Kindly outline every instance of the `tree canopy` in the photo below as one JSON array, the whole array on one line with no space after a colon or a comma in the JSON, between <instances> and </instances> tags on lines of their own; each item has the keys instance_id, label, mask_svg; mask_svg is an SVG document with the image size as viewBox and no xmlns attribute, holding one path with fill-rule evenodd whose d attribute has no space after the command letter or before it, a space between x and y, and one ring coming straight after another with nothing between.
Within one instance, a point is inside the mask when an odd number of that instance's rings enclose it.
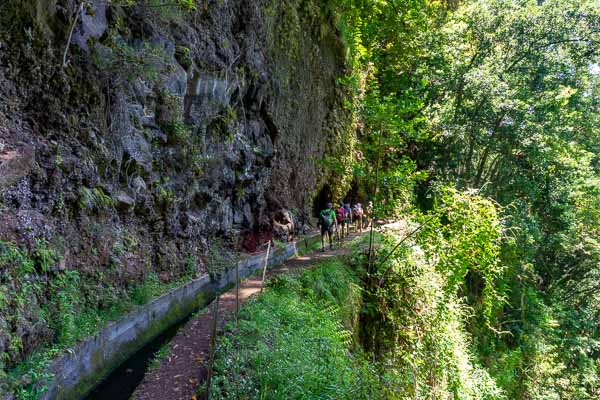
<instances>
[{"instance_id":1,"label":"tree canopy","mask_svg":"<svg viewBox=\"0 0 600 400\"><path fill-rule=\"evenodd\" d=\"M493 280L483 280L507 296L505 302L498 298L489 330L470 327L481 363L490 369L511 398L592 398L597 396L600 347L600 242L599 86L600 36L600 4L593 0L486 0L470 1L386 0L377 1L341 0L334 2L341 15L339 24L349 48L348 57L353 72L345 82L355 90L355 109L362 117L360 170L380 213L405 213L415 199L422 212L439 208L443 202L439 187L450 187L496 201L502 224L501 250L497 255L487 254L499 267ZM472 262L480 268L490 263L471 253L447 259L456 274ZM473 219L466 214L446 213L440 228L447 239L451 233L443 226L465 217L462 226ZM473 306L474 298L484 294L461 291ZM466 211L478 208L473 199Z\"/></svg>"}]
</instances>

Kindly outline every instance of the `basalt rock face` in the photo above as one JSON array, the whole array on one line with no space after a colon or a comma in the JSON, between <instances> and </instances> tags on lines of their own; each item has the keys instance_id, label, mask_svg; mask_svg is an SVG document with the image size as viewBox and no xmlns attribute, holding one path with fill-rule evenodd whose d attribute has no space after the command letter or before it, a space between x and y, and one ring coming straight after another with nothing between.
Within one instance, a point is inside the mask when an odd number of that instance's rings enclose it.
<instances>
[{"instance_id":1,"label":"basalt rock face","mask_svg":"<svg viewBox=\"0 0 600 400\"><path fill-rule=\"evenodd\" d=\"M178 276L191 266L198 272L206 271L208 250L215 242L234 242L250 232L271 231L274 217L283 209L293 210L300 219L310 211L312 198L331 172L316 161L333 152L332 142L352 130L351 117L342 107L343 89L337 82L344 73L344 48L327 12L308 0L196 0L196 10L152 6L155 2L111 2L90 0L79 10L78 0L41 0L0 6L0 238L6 254L8 242L32 252L43 243L59 256L46 271L34 270L43 287L62 271L77 271L89 287L108 287L117 293L154 272L167 280ZM53 333L42 314L32 312L15 319L9 308L21 307L1 299L23 288L12 281L8 260L0 268L3 289L0 295L0 353L8 354L0 362L11 366L42 342L52 340ZM87 301L102 303L102 293L83 288ZM29 295L31 304L44 305L43 290ZM63 54L76 14L77 19L63 67Z\"/></svg>"}]
</instances>

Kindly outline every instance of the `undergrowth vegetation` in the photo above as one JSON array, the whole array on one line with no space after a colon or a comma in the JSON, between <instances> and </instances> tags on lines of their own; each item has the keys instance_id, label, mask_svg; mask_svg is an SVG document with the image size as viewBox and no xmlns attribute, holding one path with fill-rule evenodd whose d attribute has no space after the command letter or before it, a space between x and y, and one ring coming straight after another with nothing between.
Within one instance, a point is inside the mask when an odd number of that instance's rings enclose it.
<instances>
[{"instance_id":1,"label":"undergrowth vegetation","mask_svg":"<svg viewBox=\"0 0 600 400\"><path fill-rule=\"evenodd\" d=\"M368 271L364 278L364 306L361 315L361 340L365 349L373 356L390 389L390 398L419 398L498 399L507 398L479 361L471 346L473 338L468 328L473 321L494 323L493 306L503 296L496 283L502 274L498 257L501 229L494 204L486 199L445 189L441 198L441 205L435 212L425 216L416 215L397 230L389 230L378 239L377 255L370 264L368 255L363 253L360 264ZM474 298L468 297L470 281L477 279L481 290Z\"/></svg>"},{"instance_id":2,"label":"undergrowth vegetation","mask_svg":"<svg viewBox=\"0 0 600 400\"><path fill-rule=\"evenodd\" d=\"M150 273L142 283L131 285L128 289L119 290L113 286L100 287L89 283L76 271L59 269L60 259L46 241L38 241L34 250L30 253L10 243L0 242L0 257L2 286L0 290L0 317L3 323L2 338L9 341L9 352L0 356L0 388L8 391L15 386L18 399L37 399L45 391L45 382L52 378L44 371L50 360L82 339L97 332L109 321L116 319L140 305L191 278L195 274L193 270L168 283L163 283L156 274ZM32 344L23 343L19 335L19 327L25 324L34 324L45 333L46 342L38 344L35 351L23 361L24 346ZM8 290L14 294L9 297ZM7 369L18 363L15 368Z\"/></svg>"},{"instance_id":3,"label":"undergrowth vegetation","mask_svg":"<svg viewBox=\"0 0 600 400\"><path fill-rule=\"evenodd\" d=\"M373 236L373 257L368 256L371 239L368 234L352 243L356 253L350 258L327 261L310 270L273 279L269 291L243 308L239 328L232 324L218 347L215 377L211 389L212 398L260 398L273 399L296 398L440 399L507 399L528 397L553 398L555 393L562 393L568 398L587 398L595 390L597 365L585 353L596 344L584 334L572 335L573 329L589 329L578 321L580 311L546 305L538 292L531 287L518 291L510 287L514 272L507 267L507 254L515 244L505 217L506 210L492 200L472 192L462 192L443 186L435 194L434 209L425 214L415 210L398 223ZM521 331L513 330L517 337L507 330L506 306L514 295L521 296L521 319ZM568 356L563 353L565 346L580 352ZM529 376L526 383L519 378L525 370ZM569 363L577 367L568 370Z\"/></svg>"},{"instance_id":4,"label":"undergrowth vegetation","mask_svg":"<svg viewBox=\"0 0 600 400\"><path fill-rule=\"evenodd\" d=\"M467 330L468 322L480 314L482 319L488 316L485 306L479 311L461 294L470 271L495 271L499 230L493 204L471 195L468 199L450 190L448 200L455 208L480 203L469 220L472 227L463 229L462 221L441 225L441 212L425 220L428 227L394 252L390 253L398 241L416 226L416 222L405 224L398 229L374 234L377 256L372 267L368 262L369 235L352 242L355 252L351 258L335 259L319 263L314 269L274 278L267 292L242 309L238 328L232 323L218 347L211 398L274 399L302 398L371 399L455 398L466 399L501 399L508 398L472 352L472 335ZM456 270L436 255L439 246L446 246L448 259L462 260L464 270ZM471 262L484 251L489 251L492 262L480 265ZM472 238L488 241L487 233L492 235L491 246L482 246ZM462 230L464 235L444 236L444 230ZM487 295L494 299L501 295L490 288ZM487 275L492 287L497 276L491 272ZM386 263L380 262L392 253Z\"/></svg>"},{"instance_id":5,"label":"undergrowth vegetation","mask_svg":"<svg viewBox=\"0 0 600 400\"><path fill-rule=\"evenodd\" d=\"M215 365L215 377L211 389L211 399L250 399L267 398L274 399L309 398L364 399L382 398L383 391L374 370L356 347L353 338L352 328L355 324L360 310L360 286L356 275L340 261L329 261L321 264L313 270L297 275L279 277L272 281L268 292L251 302L241 310L238 332L232 324L230 333L220 340Z\"/></svg>"}]
</instances>

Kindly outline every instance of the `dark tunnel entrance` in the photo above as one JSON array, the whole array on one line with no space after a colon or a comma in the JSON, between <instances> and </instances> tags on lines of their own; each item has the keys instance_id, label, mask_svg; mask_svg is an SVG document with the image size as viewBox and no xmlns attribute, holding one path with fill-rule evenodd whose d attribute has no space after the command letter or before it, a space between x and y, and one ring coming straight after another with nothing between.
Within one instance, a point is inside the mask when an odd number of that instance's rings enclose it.
<instances>
[{"instance_id":1,"label":"dark tunnel entrance","mask_svg":"<svg viewBox=\"0 0 600 400\"><path fill-rule=\"evenodd\" d=\"M318 218L320 211L326 208L326 204L332 201L332 193L331 189L329 185L324 185L315 198L313 202L313 216Z\"/></svg>"},{"instance_id":2,"label":"dark tunnel entrance","mask_svg":"<svg viewBox=\"0 0 600 400\"><path fill-rule=\"evenodd\" d=\"M362 203L363 207L368 203L369 197L365 190L364 185L360 185L356 178L352 182L351 186L349 190L346 194L344 198L344 203L349 203L353 205L357 203Z\"/></svg>"},{"instance_id":3,"label":"dark tunnel entrance","mask_svg":"<svg viewBox=\"0 0 600 400\"><path fill-rule=\"evenodd\" d=\"M358 201L363 201L358 192L358 190L354 183L353 183L350 189L346 195L345 196L343 200L344 203L349 203L353 205Z\"/></svg>"}]
</instances>

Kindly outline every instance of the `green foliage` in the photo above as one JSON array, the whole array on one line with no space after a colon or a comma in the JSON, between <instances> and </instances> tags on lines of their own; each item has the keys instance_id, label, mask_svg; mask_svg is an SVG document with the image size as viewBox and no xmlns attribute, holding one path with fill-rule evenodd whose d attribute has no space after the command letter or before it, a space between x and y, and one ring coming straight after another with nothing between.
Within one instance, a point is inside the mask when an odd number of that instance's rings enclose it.
<instances>
[{"instance_id":1,"label":"green foliage","mask_svg":"<svg viewBox=\"0 0 600 400\"><path fill-rule=\"evenodd\" d=\"M308 253L319 251L321 248L321 244L320 239L316 240L309 240L309 238L305 237L302 241L298 243L297 248L298 252L298 256L302 256Z\"/></svg>"},{"instance_id":2,"label":"green foliage","mask_svg":"<svg viewBox=\"0 0 600 400\"><path fill-rule=\"evenodd\" d=\"M159 113L157 121L161 129L167 134L169 142L172 144L189 144L190 138L190 128L185 124L182 110L182 106L178 97L171 93L163 90L159 93L158 100L158 113Z\"/></svg>"},{"instance_id":3,"label":"green foliage","mask_svg":"<svg viewBox=\"0 0 600 400\"><path fill-rule=\"evenodd\" d=\"M133 286L129 291L129 297L134 304L138 305L142 305L146 303L151 299L161 294L164 290L164 285L162 285L158 276L154 273L150 273L142 283L138 285Z\"/></svg>"},{"instance_id":4,"label":"green foliage","mask_svg":"<svg viewBox=\"0 0 600 400\"><path fill-rule=\"evenodd\" d=\"M166 134L168 135L169 139L175 143L185 143L188 139L190 134L189 129L186 125L181 117L177 117L168 124L163 127Z\"/></svg>"},{"instance_id":5,"label":"green foliage","mask_svg":"<svg viewBox=\"0 0 600 400\"><path fill-rule=\"evenodd\" d=\"M396 398L432 398L495 399L505 398L504 394L477 359L476 354L471 347L472 337L467 328L474 323L486 326L491 323L490 310L496 310L497 305L502 303L502 291L497 287L502 270L498 265L500 228L494 204L488 200L446 189L443 196L444 204L437 213L420 220L420 231L416 224L401 224L397 229L378 237L380 242L371 272L364 275L365 293L363 300L368 306L363 308L361 319L361 340L366 349L373 354L388 385ZM485 290L472 291L469 285L470 275L480 274ZM416 236L406 236L416 231Z\"/></svg>"},{"instance_id":6,"label":"green foliage","mask_svg":"<svg viewBox=\"0 0 600 400\"><path fill-rule=\"evenodd\" d=\"M171 189L163 186L159 186L156 192L159 203L163 204L164 206L168 206L172 204L177 200L175 192Z\"/></svg>"},{"instance_id":7,"label":"green foliage","mask_svg":"<svg viewBox=\"0 0 600 400\"><path fill-rule=\"evenodd\" d=\"M52 306L52 316L50 325L55 333L57 341L68 346L74 344L75 340L79 339L76 334L78 330L76 323L77 316L80 299L79 286L80 278L77 271L68 271L60 275L53 280L51 288L55 293Z\"/></svg>"},{"instance_id":8,"label":"green foliage","mask_svg":"<svg viewBox=\"0 0 600 400\"><path fill-rule=\"evenodd\" d=\"M29 364L24 374L35 384L30 384L23 387L19 387L16 392L16 398L19 400L37 400L46 392L47 388L46 384L44 383L53 378L53 377L45 371L50 361L46 358L42 357Z\"/></svg>"},{"instance_id":9,"label":"green foliage","mask_svg":"<svg viewBox=\"0 0 600 400\"><path fill-rule=\"evenodd\" d=\"M503 307L504 295L501 283L505 268L500 259L500 251L502 228L497 207L492 200L472 194L462 193L450 188L443 188L441 192L441 204L438 210L439 221L426 221L427 226L421 233L423 245L428 253L436 256L436 267L446 278L445 293L462 293L470 298L469 305L475 308L475 313L480 313L487 325L493 323L499 310Z\"/></svg>"},{"instance_id":10,"label":"green foliage","mask_svg":"<svg viewBox=\"0 0 600 400\"><path fill-rule=\"evenodd\" d=\"M149 43L144 43L141 48L136 48L132 46L116 31L112 31L108 37L105 48L98 48L93 54L94 62L100 71L104 71L112 81L122 82L132 82L136 79L141 78L148 81L153 81L157 79L160 73L165 67L167 56L163 47L154 45Z\"/></svg>"},{"instance_id":11,"label":"green foliage","mask_svg":"<svg viewBox=\"0 0 600 400\"><path fill-rule=\"evenodd\" d=\"M55 160L54 162L56 167L60 168L62 166L63 162L63 158L60 152L60 148L61 147L57 146L56 151Z\"/></svg>"},{"instance_id":12,"label":"green foliage","mask_svg":"<svg viewBox=\"0 0 600 400\"><path fill-rule=\"evenodd\" d=\"M165 23L179 22L179 23L183 22L185 17L197 9L196 4L197 0L137 0L138 4L141 3L141 7L145 7L147 10L156 15Z\"/></svg>"},{"instance_id":13,"label":"green foliage","mask_svg":"<svg viewBox=\"0 0 600 400\"><path fill-rule=\"evenodd\" d=\"M173 189L168 176L162 176L159 183L155 186L154 195L158 203L165 209L167 209L171 206L177 202L177 197L174 189Z\"/></svg>"},{"instance_id":14,"label":"green foliage","mask_svg":"<svg viewBox=\"0 0 600 400\"><path fill-rule=\"evenodd\" d=\"M83 186L79 188L79 205L81 209L88 210L100 210L115 207L115 202L113 198L105 193L103 189L99 188L95 188L91 189Z\"/></svg>"},{"instance_id":15,"label":"green foliage","mask_svg":"<svg viewBox=\"0 0 600 400\"><path fill-rule=\"evenodd\" d=\"M188 165L191 172L197 177L202 177L204 174L206 169L209 165L210 160L210 156L206 156L202 154L200 145L196 143L183 147L183 151L185 158L186 165Z\"/></svg>"},{"instance_id":16,"label":"green foliage","mask_svg":"<svg viewBox=\"0 0 600 400\"><path fill-rule=\"evenodd\" d=\"M142 7L179 7L186 10L191 11L196 9L196 0L113 0L111 5L122 6L131 6L138 5Z\"/></svg>"},{"instance_id":17,"label":"green foliage","mask_svg":"<svg viewBox=\"0 0 600 400\"><path fill-rule=\"evenodd\" d=\"M436 5L425 1L409 2L370 2L338 0L331 3L340 11L337 23L348 49L347 62L352 68L349 74L339 81L350 94L351 101L345 103L345 107L356 113L360 118L361 133L358 147L360 156L353 166L358 185L366 188L370 198L375 202L377 215L397 215L411 205L414 184L427 178L427 172L418 170L416 160L411 160L408 148L413 147L428 138L424 117L421 113L426 104L427 96L424 87L426 80L423 76L424 70L418 57L422 52L421 46L435 51L433 27L437 22ZM410 10L407 14L408 23L402 20L402 13L397 12L402 7Z\"/></svg>"},{"instance_id":18,"label":"green foliage","mask_svg":"<svg viewBox=\"0 0 600 400\"><path fill-rule=\"evenodd\" d=\"M160 366L161 360L165 358L169 355L171 350L170 345L170 343L165 343L154 355L148 366L149 371L157 370Z\"/></svg>"},{"instance_id":19,"label":"green foliage","mask_svg":"<svg viewBox=\"0 0 600 400\"><path fill-rule=\"evenodd\" d=\"M387 207L386 202L411 204L411 174L428 171L424 178L460 188L465 193L446 191L440 198L416 178L420 205L429 209L441 201L436 216L418 236L427 238L422 248L444 278L441 289L445 296L457 295L469 308L465 328L473 338L472 354L490 371L509 398L598 398L598 328L591 322L600 320L598 203L600 198L598 159L598 29L600 7L595 0L552 0L542 1L476 0L464 2L338 0L332 3L346 45L348 63L353 69L342 82L361 100L345 105L360 114L363 127L360 146L362 162L355 166L358 181L375 200L379 215L389 215L401 207ZM413 172L408 168L396 170L403 160L413 163Z\"/></svg>"},{"instance_id":20,"label":"green foliage","mask_svg":"<svg viewBox=\"0 0 600 400\"><path fill-rule=\"evenodd\" d=\"M0 242L0 267L9 284L0 285L0 317L8 323L11 329L2 335L8 334L9 352L0 356L0 388L7 391L15 390L18 399L38 399L46 388L45 382L52 378L45 370L50 360L82 339L96 333L109 321L117 319L137 306L145 303L194 276L195 271L191 268L176 280L163 284L154 272L149 274L144 282L131 285L127 292L114 287L109 276L102 274L91 277L74 270L56 270L60 257L50 244L39 239L32 251L26 251L11 243ZM24 354L22 334L13 329L26 318L37 323L40 329L49 329L52 334L43 345L38 347L33 353ZM121 246L135 246L135 237L123 230L118 233Z\"/></svg>"},{"instance_id":21,"label":"green foliage","mask_svg":"<svg viewBox=\"0 0 600 400\"><path fill-rule=\"evenodd\" d=\"M242 309L240 317L240 330L229 334L219 342L215 365L215 373L211 390L211 398L220 399L237 398L267 398L271 399L312 398L361 399L384 398L384 391L372 369L360 353L350 353L352 334L341 325L344 318L339 305L354 304L352 288L356 285L356 279L350 270L338 261L328 261L305 275L277 278L268 292Z\"/></svg>"},{"instance_id":22,"label":"green foliage","mask_svg":"<svg viewBox=\"0 0 600 400\"><path fill-rule=\"evenodd\" d=\"M362 304L362 298L360 282L352 271L340 261L332 261L330 262L324 262L316 268L305 272L294 278L298 282L289 282L290 285L297 284L303 295L315 303L321 303L334 306L338 317L348 331L355 331L358 323L358 318Z\"/></svg>"},{"instance_id":23,"label":"green foliage","mask_svg":"<svg viewBox=\"0 0 600 400\"><path fill-rule=\"evenodd\" d=\"M193 256L191 255L187 257L186 262L186 269L185 267L186 272L190 274L192 277L196 275L196 258Z\"/></svg>"}]
</instances>

